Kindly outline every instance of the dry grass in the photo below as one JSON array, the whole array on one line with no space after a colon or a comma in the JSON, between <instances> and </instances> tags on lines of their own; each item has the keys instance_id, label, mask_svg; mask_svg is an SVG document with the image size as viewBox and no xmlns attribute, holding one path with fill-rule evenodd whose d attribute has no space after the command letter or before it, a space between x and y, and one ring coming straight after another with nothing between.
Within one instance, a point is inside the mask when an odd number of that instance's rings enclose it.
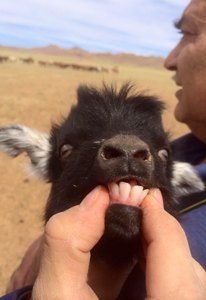
<instances>
[{"instance_id":1,"label":"dry grass","mask_svg":"<svg viewBox=\"0 0 206 300\"><path fill-rule=\"evenodd\" d=\"M81 83L94 84L100 86L103 80L107 83L114 82L120 84L125 81L131 80L136 83L139 90L148 90L148 93L155 94L167 103L167 109L163 117L165 128L172 130L172 137L177 137L188 131L186 127L177 123L174 119L173 115L173 111L176 101L174 94L176 88L171 79L172 75L163 69L159 70L120 65L120 74L110 73L97 73L68 69L60 69L52 67L41 67L36 63L32 65L23 64L18 61L16 64L6 63L0 65L0 126L4 126L12 123L22 123L41 131L49 132L51 121L57 121L59 116L67 114L72 104L75 103L76 91L77 86ZM0 295L4 295L6 284L12 272L17 266L21 260L25 251L30 244L42 231L43 223L41 219L41 214L47 198L49 189L49 185L31 178L19 167L19 163L28 161L24 155L14 160L13 160L0 153L0 192L1 196L0 205L0 222L1 226L0 237L0 251L1 255L0 262ZM56 61L70 62L76 62L87 65L105 66L111 69L113 65L107 62L101 61L92 62L81 60L54 57ZM38 60L55 60L51 57L37 55L33 57Z\"/></svg>"}]
</instances>

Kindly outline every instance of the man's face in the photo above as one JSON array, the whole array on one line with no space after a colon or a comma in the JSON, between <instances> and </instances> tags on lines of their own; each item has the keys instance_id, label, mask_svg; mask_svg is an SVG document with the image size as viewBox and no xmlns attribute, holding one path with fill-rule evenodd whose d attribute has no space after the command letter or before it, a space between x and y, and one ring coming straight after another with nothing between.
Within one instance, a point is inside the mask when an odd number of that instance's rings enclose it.
<instances>
[{"instance_id":1,"label":"man's face","mask_svg":"<svg viewBox=\"0 0 206 300\"><path fill-rule=\"evenodd\" d=\"M177 46L174 48L165 61L165 66L168 70L176 71L176 84L180 86L180 89L175 93L178 100L174 113L177 120L181 122L186 123L197 137L206 142L206 0L192 0L183 13L182 17L178 23L176 23L176 27L180 30L183 36Z\"/></svg>"}]
</instances>

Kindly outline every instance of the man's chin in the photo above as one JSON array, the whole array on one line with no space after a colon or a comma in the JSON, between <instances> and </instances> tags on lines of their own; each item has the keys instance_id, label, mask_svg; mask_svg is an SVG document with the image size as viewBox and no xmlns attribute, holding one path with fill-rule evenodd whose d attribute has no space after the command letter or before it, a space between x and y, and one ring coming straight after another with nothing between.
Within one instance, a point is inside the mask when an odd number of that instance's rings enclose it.
<instances>
[{"instance_id":1,"label":"man's chin","mask_svg":"<svg viewBox=\"0 0 206 300\"><path fill-rule=\"evenodd\" d=\"M181 102L178 102L175 108L174 112L174 116L177 121L181 123L185 123L186 125L186 120L184 112L181 106Z\"/></svg>"},{"instance_id":2,"label":"man's chin","mask_svg":"<svg viewBox=\"0 0 206 300\"><path fill-rule=\"evenodd\" d=\"M175 95L177 99L178 100L174 111L174 115L175 119L179 122L184 123L183 116L184 118L184 112L182 108L182 100L183 94L183 90L182 88L176 91Z\"/></svg>"}]
</instances>

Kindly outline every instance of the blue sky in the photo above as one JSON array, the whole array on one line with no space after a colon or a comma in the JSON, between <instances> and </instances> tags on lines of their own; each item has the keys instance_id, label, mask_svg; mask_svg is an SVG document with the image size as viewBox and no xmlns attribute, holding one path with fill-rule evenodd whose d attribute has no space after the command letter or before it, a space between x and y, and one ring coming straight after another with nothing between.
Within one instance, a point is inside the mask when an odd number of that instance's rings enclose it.
<instances>
[{"instance_id":1,"label":"blue sky","mask_svg":"<svg viewBox=\"0 0 206 300\"><path fill-rule=\"evenodd\" d=\"M76 46L92 52L108 52L117 53L121 52L132 53L139 55L145 55L166 56L178 41L180 37L173 25L174 21L181 17L183 10L190 1L188 0L6 0L1 1L0 12L0 45L6 45L32 47L40 47L55 44L64 48L70 48Z\"/></svg>"}]
</instances>

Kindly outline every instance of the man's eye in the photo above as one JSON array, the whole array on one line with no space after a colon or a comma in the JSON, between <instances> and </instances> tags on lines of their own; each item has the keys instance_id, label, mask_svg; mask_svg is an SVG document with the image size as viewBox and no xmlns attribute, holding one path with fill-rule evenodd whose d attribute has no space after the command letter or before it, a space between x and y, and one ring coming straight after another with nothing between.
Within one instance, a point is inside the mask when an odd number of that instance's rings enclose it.
<instances>
[{"instance_id":1,"label":"man's eye","mask_svg":"<svg viewBox=\"0 0 206 300\"><path fill-rule=\"evenodd\" d=\"M163 162L167 162L169 157L169 152L165 149L161 149L158 153L158 155Z\"/></svg>"},{"instance_id":2,"label":"man's eye","mask_svg":"<svg viewBox=\"0 0 206 300\"><path fill-rule=\"evenodd\" d=\"M192 36L193 34L192 33L188 31L181 30L177 32L183 36L183 37L186 36Z\"/></svg>"},{"instance_id":3,"label":"man's eye","mask_svg":"<svg viewBox=\"0 0 206 300\"><path fill-rule=\"evenodd\" d=\"M60 152L62 158L67 158L72 152L73 148L74 147L69 144L66 144L62 146Z\"/></svg>"}]
</instances>

